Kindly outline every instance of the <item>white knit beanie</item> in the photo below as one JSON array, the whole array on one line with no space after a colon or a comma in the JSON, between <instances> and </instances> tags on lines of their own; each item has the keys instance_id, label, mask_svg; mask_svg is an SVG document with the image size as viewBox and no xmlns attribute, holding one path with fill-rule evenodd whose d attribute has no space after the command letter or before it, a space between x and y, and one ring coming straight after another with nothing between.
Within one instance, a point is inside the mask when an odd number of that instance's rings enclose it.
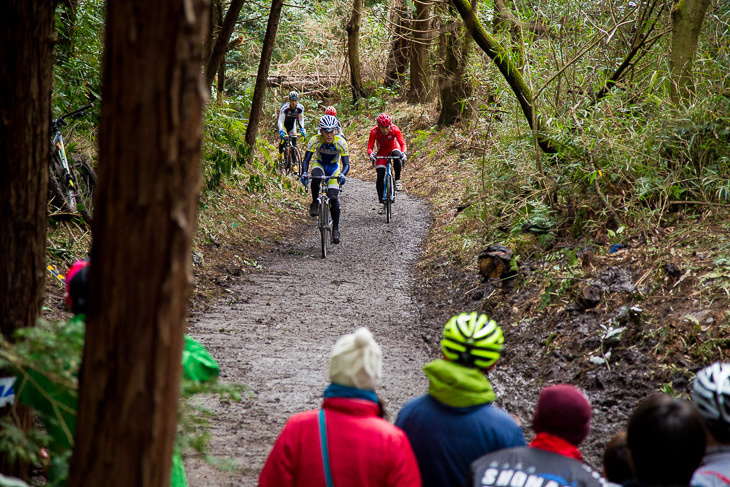
<instances>
[{"instance_id":1,"label":"white knit beanie","mask_svg":"<svg viewBox=\"0 0 730 487\"><path fill-rule=\"evenodd\" d=\"M337 340L331 353L329 370L332 383L367 390L374 390L379 383L382 376L382 353L372 334L367 328L361 327L351 334L346 335Z\"/></svg>"}]
</instances>

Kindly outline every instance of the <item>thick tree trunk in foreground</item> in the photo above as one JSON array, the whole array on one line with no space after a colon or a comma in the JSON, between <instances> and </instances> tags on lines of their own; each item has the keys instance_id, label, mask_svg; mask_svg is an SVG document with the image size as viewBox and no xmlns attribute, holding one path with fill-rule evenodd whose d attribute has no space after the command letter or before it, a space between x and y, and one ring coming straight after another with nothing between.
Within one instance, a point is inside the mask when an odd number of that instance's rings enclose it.
<instances>
[{"instance_id":1,"label":"thick tree trunk in foreground","mask_svg":"<svg viewBox=\"0 0 730 487\"><path fill-rule=\"evenodd\" d=\"M392 4L390 18L391 24L395 24L391 46L387 62L384 84L387 87L392 87L396 81L401 87L409 64L409 49L408 32L411 22L411 15L409 9L406 8L404 0L397 0Z\"/></svg>"},{"instance_id":2,"label":"thick tree trunk in foreground","mask_svg":"<svg viewBox=\"0 0 730 487\"><path fill-rule=\"evenodd\" d=\"M44 0L6 0L0 3L0 118L0 166L2 173L0 180L0 261L2 268L0 275L0 333L8 339L18 328L34 326L40 314L45 288L46 225L48 168L50 153L50 130L54 9L52 2ZM0 458L0 472L14 476L25 477L28 472L26 464L10 465ZM16 425L25 430L31 425L31 417L28 409L19 407L11 417L16 419Z\"/></svg>"},{"instance_id":3,"label":"thick tree trunk in foreground","mask_svg":"<svg viewBox=\"0 0 730 487\"><path fill-rule=\"evenodd\" d=\"M676 104L681 99L686 99L689 95L692 82L692 71L693 61L698 43L698 38L705 15L711 0L679 0L672 10L672 36L670 52L670 64L672 76L672 99Z\"/></svg>"},{"instance_id":4,"label":"thick tree trunk in foreground","mask_svg":"<svg viewBox=\"0 0 730 487\"><path fill-rule=\"evenodd\" d=\"M199 157L201 148L202 114L206 91L201 72L203 42L209 9L204 0L108 0L107 6L100 141L99 181L90 272L90 302L81 377L76 442L71 463L69 487L168 487L176 426L184 330L192 284L191 251L200 183Z\"/></svg>"},{"instance_id":5,"label":"thick tree trunk in foreground","mask_svg":"<svg viewBox=\"0 0 730 487\"><path fill-rule=\"evenodd\" d=\"M350 69L351 83L351 87L353 98L353 103L355 103L361 98L365 97L361 73L361 68L359 52L359 44L361 24L361 17L363 5L363 0L353 0L353 6L351 16L346 28L348 35L348 56Z\"/></svg>"},{"instance_id":6,"label":"thick tree trunk in foreground","mask_svg":"<svg viewBox=\"0 0 730 487\"><path fill-rule=\"evenodd\" d=\"M426 101L429 93L430 77L431 70L428 57L431 36L429 32L431 4L430 0L414 0L415 10L415 15L412 23L413 31L410 53L410 63L411 67L410 82L410 87L408 95L408 102L412 104L421 103Z\"/></svg>"},{"instance_id":7,"label":"thick tree trunk in foreground","mask_svg":"<svg viewBox=\"0 0 730 487\"><path fill-rule=\"evenodd\" d=\"M210 89L215 78L216 73L223 60L228 47L229 40L239 16L244 0L232 0L221 27L220 32L217 37L210 56L207 60L205 68L205 78L206 86Z\"/></svg>"},{"instance_id":8,"label":"thick tree trunk in foreground","mask_svg":"<svg viewBox=\"0 0 730 487\"><path fill-rule=\"evenodd\" d=\"M248 126L246 133L246 143L254 150L258 129L262 114L263 102L265 94L270 63L272 53L284 0L272 0L262 51L260 63L258 69Z\"/></svg>"},{"instance_id":9,"label":"thick tree trunk in foreground","mask_svg":"<svg viewBox=\"0 0 730 487\"><path fill-rule=\"evenodd\" d=\"M472 88L465 75L472 39L455 17L456 13L455 9L449 4L445 17L445 56L443 69L444 75L440 87L440 94L441 108L438 121L438 125L451 125L461 118L468 118L470 106L468 100L472 94Z\"/></svg>"},{"instance_id":10,"label":"thick tree trunk in foreground","mask_svg":"<svg viewBox=\"0 0 730 487\"><path fill-rule=\"evenodd\" d=\"M532 95L530 90L515 65L511 62L509 54L492 36L487 33L481 24L467 0L452 0L465 23L467 29L480 47L490 58L495 63L517 98L528 124L537 134L539 146L547 154L557 154L557 149L545 135L540 132L539 118L537 127L533 127L533 118Z\"/></svg>"}]
</instances>

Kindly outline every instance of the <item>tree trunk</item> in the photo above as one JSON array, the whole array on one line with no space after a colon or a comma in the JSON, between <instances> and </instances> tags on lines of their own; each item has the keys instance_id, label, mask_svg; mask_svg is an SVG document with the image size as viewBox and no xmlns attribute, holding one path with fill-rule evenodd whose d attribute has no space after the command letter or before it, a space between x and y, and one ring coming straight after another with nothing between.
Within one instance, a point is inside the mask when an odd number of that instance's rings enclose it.
<instances>
[{"instance_id":1,"label":"tree trunk","mask_svg":"<svg viewBox=\"0 0 730 487\"><path fill-rule=\"evenodd\" d=\"M410 10L406 8L404 0L398 0L392 5L391 16L391 25L395 25L391 47L386 67L384 86L391 88L396 81L401 87L403 84L403 79L407 70L409 62L409 50L408 31L411 26L411 15Z\"/></svg>"},{"instance_id":2,"label":"tree trunk","mask_svg":"<svg viewBox=\"0 0 730 487\"><path fill-rule=\"evenodd\" d=\"M262 114L263 102L265 94L270 63L272 53L284 0L272 0L266 31L263 43L263 47L255 85L250 116L246 134L246 143L253 149L255 145L258 129Z\"/></svg>"},{"instance_id":3,"label":"tree trunk","mask_svg":"<svg viewBox=\"0 0 730 487\"><path fill-rule=\"evenodd\" d=\"M353 98L353 103L355 103L360 99L365 97L363 86L359 53L359 45L361 21L361 17L363 5L363 0L353 0L353 6L351 16L346 28L348 35L348 56L350 68L351 82L351 87Z\"/></svg>"},{"instance_id":4,"label":"tree trunk","mask_svg":"<svg viewBox=\"0 0 730 487\"><path fill-rule=\"evenodd\" d=\"M0 333L9 340L17 329L34 326L40 314L45 288L45 258L46 252L48 167L50 155L50 96L52 83L54 4L46 0L4 0L0 5L0 111L0 167L3 175L0 179L0 258L2 265L0 280ZM25 463L11 464L0 458L0 473L26 478L29 466ZM27 430L31 423L30 410L18 406L11 416L20 428Z\"/></svg>"},{"instance_id":5,"label":"tree trunk","mask_svg":"<svg viewBox=\"0 0 730 487\"><path fill-rule=\"evenodd\" d=\"M80 384L80 392L76 436L68 486L145 487L166 487L170 484L173 446L176 430L183 336L192 285L191 249L200 184L199 161L205 88L201 72L203 44L209 10L206 0L111 0L107 1L102 106L99 133L99 180L89 281L89 309Z\"/></svg>"},{"instance_id":6,"label":"tree trunk","mask_svg":"<svg viewBox=\"0 0 730 487\"><path fill-rule=\"evenodd\" d=\"M675 104L683 99L687 99L690 94L690 86L692 82L692 73L693 59L697 48L698 38L705 15L711 0L679 0L672 10L672 36L670 52L670 65L672 80L672 99Z\"/></svg>"},{"instance_id":7,"label":"tree trunk","mask_svg":"<svg viewBox=\"0 0 730 487\"><path fill-rule=\"evenodd\" d=\"M532 94L516 66L512 63L508 52L490 35L484 29L467 0L452 0L464 21L467 29L476 42L497 66L518 100L526 120L532 130L537 133L538 142L541 149L547 154L557 154L558 150L548 138L542 133L538 117L534 117L537 122L537 127L534 126L532 101Z\"/></svg>"},{"instance_id":8,"label":"tree trunk","mask_svg":"<svg viewBox=\"0 0 730 487\"><path fill-rule=\"evenodd\" d=\"M221 27L220 32L217 37L210 56L207 60L205 68L205 82L209 90L212 85L217 71L223 59L227 49L230 37L233 31L242 7L244 0L232 0Z\"/></svg>"},{"instance_id":9,"label":"tree trunk","mask_svg":"<svg viewBox=\"0 0 730 487\"><path fill-rule=\"evenodd\" d=\"M226 60L224 55L222 59L218 68L217 77L217 85L216 89L219 97L224 94L225 83L226 77Z\"/></svg>"},{"instance_id":10,"label":"tree trunk","mask_svg":"<svg viewBox=\"0 0 730 487\"><path fill-rule=\"evenodd\" d=\"M212 0L210 7L209 28L205 39L203 53L203 58L206 64L212 53L216 38L220 32L222 25L224 16L223 9L223 0Z\"/></svg>"},{"instance_id":11,"label":"tree trunk","mask_svg":"<svg viewBox=\"0 0 730 487\"><path fill-rule=\"evenodd\" d=\"M468 100L472 94L472 87L465 75L471 43L471 37L461 26L461 22L457 22L455 16L456 12L453 6L449 5L445 22L445 47L444 74L440 89L441 108L439 118L438 125L451 125L461 118L468 118L470 107Z\"/></svg>"},{"instance_id":12,"label":"tree trunk","mask_svg":"<svg viewBox=\"0 0 730 487\"><path fill-rule=\"evenodd\" d=\"M408 102L412 104L421 103L427 100L429 92L430 73L429 56L430 32L429 34L431 4L430 0L414 0L415 8L415 15L412 23L413 33L410 54L411 75L410 76L410 89L408 95Z\"/></svg>"}]
</instances>

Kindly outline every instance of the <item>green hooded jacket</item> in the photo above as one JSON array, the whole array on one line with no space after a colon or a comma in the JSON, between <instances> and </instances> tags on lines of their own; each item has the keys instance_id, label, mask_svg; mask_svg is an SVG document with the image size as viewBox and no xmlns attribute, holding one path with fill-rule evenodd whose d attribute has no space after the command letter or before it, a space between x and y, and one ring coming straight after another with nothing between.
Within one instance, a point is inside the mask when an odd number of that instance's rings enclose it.
<instances>
[{"instance_id":1,"label":"green hooded jacket","mask_svg":"<svg viewBox=\"0 0 730 487\"><path fill-rule=\"evenodd\" d=\"M443 359L438 359L427 364L423 369L429 380L429 394L443 404L453 407L468 407L492 402L497 398L489 381L479 369L466 367Z\"/></svg>"}]
</instances>

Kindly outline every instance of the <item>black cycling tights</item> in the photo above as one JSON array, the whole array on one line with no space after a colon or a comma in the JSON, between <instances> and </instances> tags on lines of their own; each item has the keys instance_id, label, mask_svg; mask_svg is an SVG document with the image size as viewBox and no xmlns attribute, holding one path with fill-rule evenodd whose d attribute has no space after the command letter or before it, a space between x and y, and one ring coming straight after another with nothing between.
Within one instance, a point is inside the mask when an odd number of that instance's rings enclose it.
<instances>
[{"instance_id":1,"label":"black cycling tights","mask_svg":"<svg viewBox=\"0 0 730 487\"><path fill-rule=\"evenodd\" d=\"M376 190L378 195L378 199L380 203L384 203L383 195L384 189L384 184L386 168L385 166L376 167L377 177L376 186ZM396 159L392 160L395 180L400 180L401 172L401 159ZM390 155L393 156L400 156L401 152L397 150L393 150Z\"/></svg>"},{"instance_id":2,"label":"black cycling tights","mask_svg":"<svg viewBox=\"0 0 730 487\"><path fill-rule=\"evenodd\" d=\"M330 200L330 211L333 223L333 229L339 229L340 209L339 195L340 191L337 187L333 188L327 188L327 194ZM319 195L321 179L311 179L311 189L313 198L313 202L317 202L317 198ZM318 168L312 170L311 176L323 176L324 174L322 170Z\"/></svg>"}]
</instances>

